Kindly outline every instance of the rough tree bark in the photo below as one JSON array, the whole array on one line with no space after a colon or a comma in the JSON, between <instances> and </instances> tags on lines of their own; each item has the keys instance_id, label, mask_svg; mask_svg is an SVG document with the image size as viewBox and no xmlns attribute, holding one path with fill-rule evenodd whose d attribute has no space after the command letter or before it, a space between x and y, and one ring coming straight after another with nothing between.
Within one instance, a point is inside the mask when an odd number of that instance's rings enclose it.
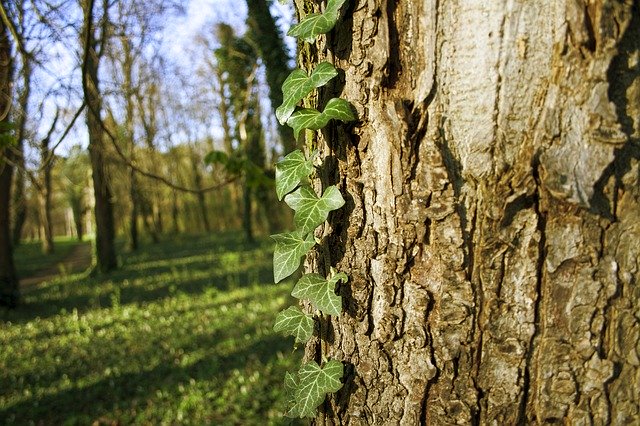
<instances>
[{"instance_id":1,"label":"rough tree bark","mask_svg":"<svg viewBox=\"0 0 640 426\"><path fill-rule=\"evenodd\" d=\"M321 93L321 100L340 94L356 107L360 120L355 126L336 125L323 132L320 143L325 163L319 178L323 186L338 184L348 202L344 208L333 214L322 234L325 248L307 258L307 269L325 271L327 263L348 274L351 281L339 288L346 312L322 323L320 335L307 346L306 355L319 361L324 356L343 360L347 366L344 389L325 403L315 422L322 424L434 424L640 424L640 176L640 12L638 2L488 0L467 2L355 0L345 5L338 27L299 60L306 69L326 58L345 73ZM296 0L297 11L318 3Z\"/></svg>"},{"instance_id":2,"label":"rough tree bark","mask_svg":"<svg viewBox=\"0 0 640 426\"><path fill-rule=\"evenodd\" d=\"M10 227L10 203L13 172L12 161L14 160L10 147L0 147L0 306L15 307L19 301L19 283L14 266ZM7 123L12 102L11 85L13 74L13 62L11 54L11 45L5 23L0 19L0 121Z\"/></svg>"},{"instance_id":3,"label":"rough tree bark","mask_svg":"<svg viewBox=\"0 0 640 426\"><path fill-rule=\"evenodd\" d=\"M104 130L101 121L102 102L99 87L98 72L100 55L97 48L99 44L96 40L93 18L93 0L81 0L84 16L83 36L82 41L85 50L83 60L84 95L87 106L87 122L89 137L89 149L95 200L96 248L97 269L103 274L117 268L117 262L114 243L115 234L113 212L113 202L105 163ZM106 15L108 6L106 0L103 5L103 11ZM102 37L107 37L103 30ZM102 19L106 22L106 17Z\"/></svg>"}]
</instances>

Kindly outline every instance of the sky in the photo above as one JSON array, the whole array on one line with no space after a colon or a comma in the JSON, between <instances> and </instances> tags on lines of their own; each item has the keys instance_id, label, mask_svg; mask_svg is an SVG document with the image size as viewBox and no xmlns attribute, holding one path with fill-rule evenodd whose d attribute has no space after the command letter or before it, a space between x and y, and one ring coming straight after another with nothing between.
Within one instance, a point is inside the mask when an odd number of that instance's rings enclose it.
<instances>
[{"instance_id":1,"label":"sky","mask_svg":"<svg viewBox=\"0 0 640 426\"><path fill-rule=\"evenodd\" d=\"M243 34L246 30L245 22L247 13L246 2L242 0L187 0L184 14L171 16L166 21L162 33L163 47L168 57L177 64L190 69L190 53L194 36L210 25L220 22L228 23L235 28L238 34ZM47 76L43 76L43 86L47 86L61 76L66 74L65 70L72 69L79 59L75 57L75 52L61 52L56 64L52 64ZM86 146L87 141L86 124L80 118L58 152L63 155L73 146L79 144ZM282 29L284 34L292 22L293 11L290 6L283 5L274 0L272 10ZM285 41L291 50L295 49L295 39L285 36ZM49 120L42 120L39 133L45 133L48 128ZM53 105L49 111L45 112L45 117L53 114ZM213 129L214 136L218 133Z\"/></svg>"}]
</instances>

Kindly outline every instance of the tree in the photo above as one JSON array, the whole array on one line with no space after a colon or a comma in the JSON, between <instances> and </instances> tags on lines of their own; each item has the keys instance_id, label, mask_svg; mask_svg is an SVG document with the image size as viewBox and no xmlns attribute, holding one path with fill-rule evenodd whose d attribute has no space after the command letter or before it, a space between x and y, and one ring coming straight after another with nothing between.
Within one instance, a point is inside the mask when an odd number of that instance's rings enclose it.
<instances>
[{"instance_id":1,"label":"tree","mask_svg":"<svg viewBox=\"0 0 640 426\"><path fill-rule=\"evenodd\" d=\"M51 138L55 130L60 114L59 108L56 112L49 130L46 135L40 142L39 146L40 160L39 177L34 177L31 179L38 193L38 210L42 239L42 250L44 254L50 254L54 252L53 230L53 226L51 218L52 175L53 162L54 158L54 148L50 147Z\"/></svg>"},{"instance_id":2,"label":"tree","mask_svg":"<svg viewBox=\"0 0 640 426\"><path fill-rule=\"evenodd\" d=\"M24 158L24 147L26 136L26 127L29 109L29 103L31 92L31 85L35 55L35 50L27 50L25 44L29 31L27 27L32 23L27 21L26 3L22 0L8 5L8 11L2 6L2 16L6 23L11 25L14 39L20 59L21 66L19 71L21 86L18 91L18 108L13 109L16 126L16 148L15 153L16 173L12 198L14 208L12 234L12 241L14 246L19 244L23 227L27 217L26 188L27 173Z\"/></svg>"},{"instance_id":3,"label":"tree","mask_svg":"<svg viewBox=\"0 0 640 426\"><path fill-rule=\"evenodd\" d=\"M4 136L0 142L0 306L15 307L19 301L19 283L14 266L10 222L10 209L11 189L13 174L13 157L11 149L6 145ZM0 20L0 127L0 134L6 135L8 128L8 119L12 103L11 87L13 74L13 59L11 53L11 46L7 28L3 20Z\"/></svg>"},{"instance_id":4,"label":"tree","mask_svg":"<svg viewBox=\"0 0 640 426\"><path fill-rule=\"evenodd\" d=\"M281 87L290 71L289 62L290 58L287 52L279 29L269 9L269 3L265 0L246 0L248 11L247 24L250 30L248 35L254 43L266 67L266 75L269 88L269 95L273 110L283 102ZM290 128L278 123L278 130L285 152L295 149L295 139Z\"/></svg>"},{"instance_id":5,"label":"tree","mask_svg":"<svg viewBox=\"0 0 640 426\"><path fill-rule=\"evenodd\" d=\"M345 311L339 316L322 318L318 335L306 347L307 359L341 359L345 366L344 387L319 410L317 424L612 424L640 423L639 353L640 311L640 133L640 10L637 2L509 2L418 2L372 0L346 3L337 27L317 44L305 45L297 59L307 70L326 59L345 72L320 93L318 104L338 94L350 101L360 115L358 125L332 125L317 136L322 162L315 184L340 186L346 207L330 215L319 250L307 258L307 270L328 274L330 266L349 275L349 283L338 286ZM295 0L298 15L319 11L317 2Z\"/></svg>"},{"instance_id":6,"label":"tree","mask_svg":"<svg viewBox=\"0 0 640 426\"><path fill-rule=\"evenodd\" d=\"M70 151L67 157L63 160L61 173L62 181L60 185L67 201L72 211L76 234L78 240L82 241L84 234L84 216L88 209L86 197L86 189L88 185L89 173L90 168L89 165L88 157L80 146L74 146Z\"/></svg>"},{"instance_id":7,"label":"tree","mask_svg":"<svg viewBox=\"0 0 640 426\"><path fill-rule=\"evenodd\" d=\"M113 201L109 185L105 160L105 134L101 116L102 102L99 86L98 74L100 58L104 50L107 35L105 30L108 20L108 2L104 0L102 7L102 21L101 40L96 33L94 18L94 0L80 0L84 18L81 41L83 45L82 75L84 96L87 107L87 124L89 136L89 150L95 199L96 249L97 270L103 273L109 272L117 267L117 262L114 243L115 234L113 210Z\"/></svg>"}]
</instances>

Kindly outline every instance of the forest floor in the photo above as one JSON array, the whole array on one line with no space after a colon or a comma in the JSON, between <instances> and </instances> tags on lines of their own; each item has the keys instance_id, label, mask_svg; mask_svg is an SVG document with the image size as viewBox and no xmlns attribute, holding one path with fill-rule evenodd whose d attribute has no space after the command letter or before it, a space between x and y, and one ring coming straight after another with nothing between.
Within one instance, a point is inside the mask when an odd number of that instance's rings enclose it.
<instances>
[{"instance_id":1,"label":"forest floor","mask_svg":"<svg viewBox=\"0 0 640 426\"><path fill-rule=\"evenodd\" d=\"M284 417L285 396L283 383L285 372L297 369L302 351L293 352L293 341L273 333L273 322L278 311L292 303L291 282L273 284L272 242L265 238L253 244L243 242L239 232L202 236L173 236L156 245L144 245L136 252L121 255L119 269L108 275L92 277L85 273L66 273L40 282L24 294L22 305L14 310L0 310L0 424L96 424L290 425L299 423ZM22 271L39 271L46 262L38 257L36 248L25 246L18 252L17 263ZM55 248L60 259L73 255L72 243Z\"/></svg>"},{"instance_id":2,"label":"forest floor","mask_svg":"<svg viewBox=\"0 0 640 426\"><path fill-rule=\"evenodd\" d=\"M49 265L43 265L41 269L32 272L26 276L21 276L20 283L20 288L22 293L30 291L40 284L51 280L57 277L81 272L87 269L91 266L92 260L91 243L78 243L71 247L71 251L65 251L64 257L57 259Z\"/></svg>"}]
</instances>

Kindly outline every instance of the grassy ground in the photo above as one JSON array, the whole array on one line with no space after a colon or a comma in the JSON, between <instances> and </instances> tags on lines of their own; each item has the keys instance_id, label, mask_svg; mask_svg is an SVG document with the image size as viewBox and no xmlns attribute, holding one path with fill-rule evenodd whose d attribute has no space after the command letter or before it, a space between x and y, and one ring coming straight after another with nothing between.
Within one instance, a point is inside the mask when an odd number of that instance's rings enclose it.
<instances>
[{"instance_id":1,"label":"grassy ground","mask_svg":"<svg viewBox=\"0 0 640 426\"><path fill-rule=\"evenodd\" d=\"M179 237L124 257L122 268L107 278L87 278L80 275L71 275L43 285L25 295L25 304L16 311L0 312L0 424L191 424L240 425L291 424L281 414L283 410L282 382L285 370L297 368L299 354L292 353L292 342L273 333L272 326L276 312L289 302L290 283L272 285L270 242L246 245L231 233L215 237Z\"/></svg>"},{"instance_id":2,"label":"grassy ground","mask_svg":"<svg viewBox=\"0 0 640 426\"><path fill-rule=\"evenodd\" d=\"M35 241L23 242L15 248L15 257L16 269L19 277L29 277L40 271L59 264L66 258L77 245L82 244L91 244L87 241L83 242L78 242L76 238L60 237L55 239L54 244L54 253L47 256L43 256L40 242Z\"/></svg>"}]
</instances>

